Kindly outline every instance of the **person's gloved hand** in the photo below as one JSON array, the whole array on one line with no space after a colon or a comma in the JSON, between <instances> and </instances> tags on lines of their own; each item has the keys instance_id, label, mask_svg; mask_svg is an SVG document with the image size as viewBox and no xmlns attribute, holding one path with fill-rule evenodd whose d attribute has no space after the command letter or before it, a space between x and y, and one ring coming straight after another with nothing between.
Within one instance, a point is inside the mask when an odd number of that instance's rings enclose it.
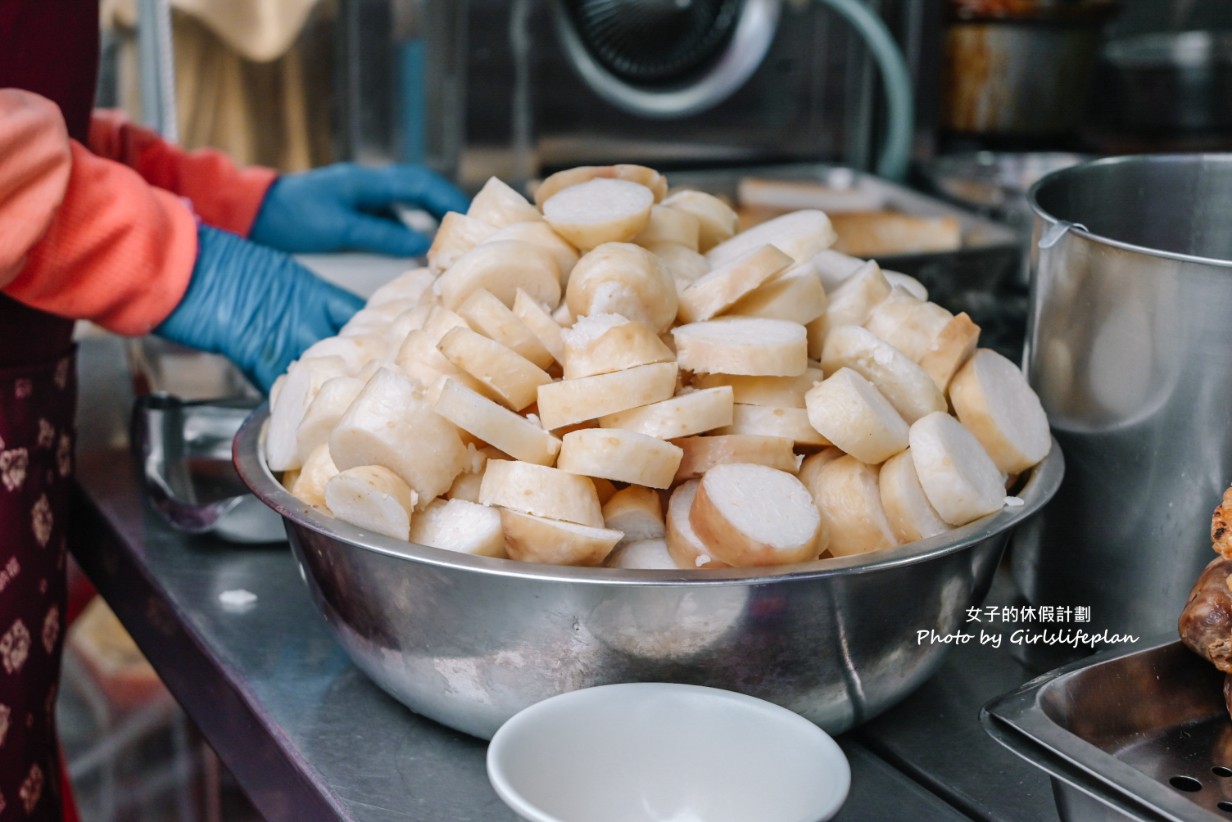
<instances>
[{"instance_id":1,"label":"person's gloved hand","mask_svg":"<svg viewBox=\"0 0 1232 822\"><path fill-rule=\"evenodd\" d=\"M401 222L390 209L397 204L421 208L439 219L448 211L465 212L469 205L467 197L451 183L424 167L413 165L393 165L376 168L350 164L337 164L313 170L279 177L268 190L249 234L252 241L284 251L300 253L358 250L397 256L416 256L427 252L430 241Z\"/></svg>"},{"instance_id":2,"label":"person's gloved hand","mask_svg":"<svg viewBox=\"0 0 1232 822\"><path fill-rule=\"evenodd\" d=\"M198 230L198 254L188 289L178 306L153 332L159 336L190 347L229 357L263 392L313 342L336 333L363 304L362 298L326 282L288 256L220 230L202 226Z\"/></svg>"}]
</instances>

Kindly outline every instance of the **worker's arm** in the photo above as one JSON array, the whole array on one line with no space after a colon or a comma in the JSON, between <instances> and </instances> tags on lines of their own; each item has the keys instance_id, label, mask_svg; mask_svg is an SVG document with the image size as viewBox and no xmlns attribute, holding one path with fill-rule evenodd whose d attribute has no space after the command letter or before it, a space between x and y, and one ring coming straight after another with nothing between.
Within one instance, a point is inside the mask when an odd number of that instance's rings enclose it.
<instances>
[{"instance_id":1,"label":"worker's arm","mask_svg":"<svg viewBox=\"0 0 1232 822\"><path fill-rule=\"evenodd\" d=\"M132 123L119 111L95 111L91 121L89 147L98 156L116 161L135 170L147 183L188 199L203 223L247 237L268 189L277 177L276 171L261 167L239 167L223 153L212 149L185 150L164 140L155 132Z\"/></svg>"},{"instance_id":2,"label":"worker's arm","mask_svg":"<svg viewBox=\"0 0 1232 822\"><path fill-rule=\"evenodd\" d=\"M347 162L282 176L265 167L237 167L225 154L211 149L185 150L132 123L119 111L98 111L91 121L90 148L100 155L132 167L151 184L188 198L203 222L285 252L298 253L358 250L397 256L415 256L425 253L431 241L402 223L392 210L397 204L422 209L439 219L448 211L466 211L470 201L453 184L425 167L400 163L371 168Z\"/></svg>"},{"instance_id":3,"label":"worker's arm","mask_svg":"<svg viewBox=\"0 0 1232 822\"><path fill-rule=\"evenodd\" d=\"M121 334L143 334L162 321L181 300L191 275L197 249L197 227L191 210L174 194L149 186L133 169L93 156L86 148L69 139L59 107L41 96L18 90L0 89L0 288L11 297L39 309L70 318L89 319Z\"/></svg>"},{"instance_id":4,"label":"worker's arm","mask_svg":"<svg viewBox=\"0 0 1232 822\"><path fill-rule=\"evenodd\" d=\"M0 291L29 306L66 317L91 320L118 333L133 335L154 331L179 343L228 356L262 387L268 387L279 373L314 340L336 333L362 302L358 297L321 280L285 254L198 223L188 205L173 193L147 184L133 169L97 156L68 137L58 106L29 92L0 89Z\"/></svg>"}]
</instances>

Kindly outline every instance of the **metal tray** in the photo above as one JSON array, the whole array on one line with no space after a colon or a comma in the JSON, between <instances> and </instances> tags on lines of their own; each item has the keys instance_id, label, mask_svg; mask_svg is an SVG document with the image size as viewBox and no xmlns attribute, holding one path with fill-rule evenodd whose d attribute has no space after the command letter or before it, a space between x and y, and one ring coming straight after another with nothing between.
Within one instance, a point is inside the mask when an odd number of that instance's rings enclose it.
<instances>
[{"instance_id":1,"label":"metal tray","mask_svg":"<svg viewBox=\"0 0 1232 822\"><path fill-rule=\"evenodd\" d=\"M232 442L239 427L258 403L251 398L187 401L168 394L148 394L137 397L132 414L132 447L141 472L144 489L153 507L176 529L191 534L211 533L233 543L263 543L282 541L286 538L281 518L247 491L232 463Z\"/></svg>"},{"instance_id":2,"label":"metal tray","mask_svg":"<svg viewBox=\"0 0 1232 822\"><path fill-rule=\"evenodd\" d=\"M980 722L992 737L1050 775L1059 813L1064 820L1232 820L1232 723L1223 700L1223 674L1175 640L1163 640L1138 650L1103 653L1048 673L985 705Z\"/></svg>"},{"instance_id":3,"label":"metal tray","mask_svg":"<svg viewBox=\"0 0 1232 822\"><path fill-rule=\"evenodd\" d=\"M865 193L882 208L914 216L957 218L961 229L962 245L958 250L881 256L876 259L883 268L908 274L920 280L929 290L931 300L954 312L966 311L982 329L981 345L994 348L1017 362L1024 342L1027 309L1026 236L1015 228L964 209L946 201L847 167L822 164L794 164L667 172L671 186L693 188L726 197L736 203L739 180L750 176L821 183L835 190Z\"/></svg>"}]
</instances>

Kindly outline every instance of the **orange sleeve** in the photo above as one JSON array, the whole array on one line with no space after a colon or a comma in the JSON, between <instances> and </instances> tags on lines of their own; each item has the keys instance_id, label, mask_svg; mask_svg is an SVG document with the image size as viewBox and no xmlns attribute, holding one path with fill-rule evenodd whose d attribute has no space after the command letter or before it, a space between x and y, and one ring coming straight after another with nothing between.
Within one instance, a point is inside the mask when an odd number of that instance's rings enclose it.
<instances>
[{"instance_id":1,"label":"orange sleeve","mask_svg":"<svg viewBox=\"0 0 1232 822\"><path fill-rule=\"evenodd\" d=\"M131 123L120 111L95 111L91 123L89 141L90 149L100 156L120 162L134 169L150 184L187 198L196 212L206 224L247 237L265 195L277 175L274 170L257 166L238 168L225 154L209 148L189 152L164 140L154 132Z\"/></svg>"},{"instance_id":2,"label":"orange sleeve","mask_svg":"<svg viewBox=\"0 0 1232 822\"><path fill-rule=\"evenodd\" d=\"M65 317L93 320L112 331L134 335L148 332L170 314L186 291L196 256L196 222L189 208L172 193L151 187L134 170L98 157L68 137L62 116L56 104L29 92L0 88L0 291L23 303Z\"/></svg>"}]
</instances>

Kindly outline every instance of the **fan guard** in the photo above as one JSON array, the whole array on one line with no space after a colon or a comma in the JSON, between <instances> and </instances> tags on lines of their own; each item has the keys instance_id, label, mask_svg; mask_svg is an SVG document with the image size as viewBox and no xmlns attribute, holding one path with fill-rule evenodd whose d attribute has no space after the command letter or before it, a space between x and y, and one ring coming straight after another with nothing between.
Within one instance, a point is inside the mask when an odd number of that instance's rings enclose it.
<instances>
[{"instance_id":1,"label":"fan guard","mask_svg":"<svg viewBox=\"0 0 1232 822\"><path fill-rule=\"evenodd\" d=\"M588 85L604 99L632 113L655 118L683 117L710 108L737 90L760 65L773 39L779 12L779 0L557 0L556 24L571 62Z\"/></svg>"}]
</instances>

